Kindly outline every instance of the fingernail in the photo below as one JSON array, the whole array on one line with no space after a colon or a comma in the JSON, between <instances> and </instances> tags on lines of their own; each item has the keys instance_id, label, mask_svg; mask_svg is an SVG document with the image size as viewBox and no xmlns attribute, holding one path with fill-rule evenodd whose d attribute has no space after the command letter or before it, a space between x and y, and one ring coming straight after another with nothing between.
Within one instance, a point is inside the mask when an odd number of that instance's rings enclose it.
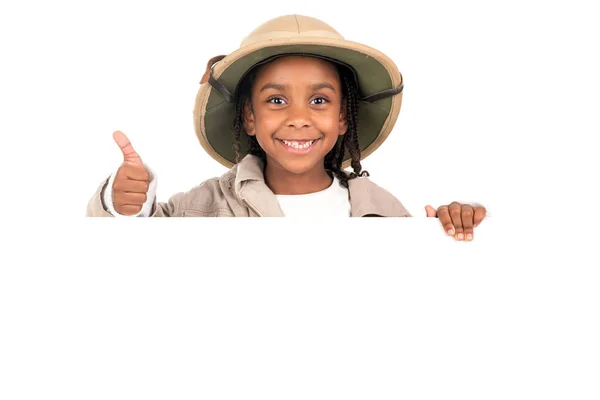
<instances>
[{"instance_id":1,"label":"fingernail","mask_svg":"<svg viewBox=\"0 0 600 400\"><path fill-rule=\"evenodd\" d=\"M461 240L463 240L464 237L462 233L459 233L458 235L458 239Z\"/></svg>"},{"instance_id":2,"label":"fingernail","mask_svg":"<svg viewBox=\"0 0 600 400\"><path fill-rule=\"evenodd\" d=\"M467 236L468 240L472 240L473 236L472 234L468 234Z\"/></svg>"},{"instance_id":3,"label":"fingernail","mask_svg":"<svg viewBox=\"0 0 600 400\"><path fill-rule=\"evenodd\" d=\"M454 235L454 231L451 229L447 231L448 234L452 236Z\"/></svg>"}]
</instances>

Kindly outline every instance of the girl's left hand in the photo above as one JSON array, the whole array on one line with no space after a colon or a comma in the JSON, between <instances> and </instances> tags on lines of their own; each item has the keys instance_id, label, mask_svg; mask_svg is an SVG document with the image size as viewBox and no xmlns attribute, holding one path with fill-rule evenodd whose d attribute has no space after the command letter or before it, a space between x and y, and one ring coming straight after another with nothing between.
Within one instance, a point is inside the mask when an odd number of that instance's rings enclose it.
<instances>
[{"instance_id":1,"label":"girl's left hand","mask_svg":"<svg viewBox=\"0 0 600 400\"><path fill-rule=\"evenodd\" d=\"M472 206L468 204L462 204L455 201L450 204L441 206L436 210L428 204L425 208L428 217L438 217L446 233L450 236L454 236L455 239L460 241L463 240L469 241L473 240L473 229L479 225L486 215L486 209L482 206Z\"/></svg>"}]
</instances>

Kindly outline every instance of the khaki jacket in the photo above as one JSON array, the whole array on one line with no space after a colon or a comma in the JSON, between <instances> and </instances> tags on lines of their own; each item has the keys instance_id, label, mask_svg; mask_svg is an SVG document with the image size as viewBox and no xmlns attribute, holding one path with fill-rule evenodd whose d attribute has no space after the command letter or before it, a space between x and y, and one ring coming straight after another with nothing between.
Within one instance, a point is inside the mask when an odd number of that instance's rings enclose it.
<instances>
[{"instance_id":1,"label":"khaki jacket","mask_svg":"<svg viewBox=\"0 0 600 400\"><path fill-rule=\"evenodd\" d=\"M264 180L262 161L257 157L249 155L219 178L212 178L184 193L180 192L174 195L166 202L154 202L151 217L280 217L284 216L276 197L266 184ZM348 181L352 217L380 216L385 217L407 217L411 216L401 203L394 196L365 177L359 177ZM86 215L90 217L111 217L103 203L103 193L109 181L108 177L99 187L88 203Z\"/></svg>"}]
</instances>

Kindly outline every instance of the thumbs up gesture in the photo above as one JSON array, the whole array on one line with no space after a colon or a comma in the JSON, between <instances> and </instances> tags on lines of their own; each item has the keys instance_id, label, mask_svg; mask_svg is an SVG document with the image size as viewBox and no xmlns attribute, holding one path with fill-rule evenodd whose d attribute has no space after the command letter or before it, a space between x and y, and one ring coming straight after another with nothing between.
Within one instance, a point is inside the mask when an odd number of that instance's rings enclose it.
<instances>
[{"instance_id":1,"label":"thumbs up gesture","mask_svg":"<svg viewBox=\"0 0 600 400\"><path fill-rule=\"evenodd\" d=\"M143 163L140 157L134 149L126 135L119 131L114 131L113 138L121 150L124 160L116 174L112 188L112 198L115 211L122 215L134 215L141 211L143 204L146 202L150 176Z\"/></svg>"}]
</instances>

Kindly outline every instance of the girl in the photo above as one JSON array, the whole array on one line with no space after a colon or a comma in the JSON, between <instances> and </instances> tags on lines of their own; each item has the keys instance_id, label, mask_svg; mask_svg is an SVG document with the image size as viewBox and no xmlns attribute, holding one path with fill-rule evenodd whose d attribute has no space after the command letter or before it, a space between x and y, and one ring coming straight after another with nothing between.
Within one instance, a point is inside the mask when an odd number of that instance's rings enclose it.
<instances>
[{"instance_id":1,"label":"girl","mask_svg":"<svg viewBox=\"0 0 600 400\"><path fill-rule=\"evenodd\" d=\"M266 22L244 39L240 48L227 56L218 56L209 61L196 99L194 121L196 133L203 148L217 161L231 169L221 177L210 179L185 193L174 194L167 203L157 203L155 198L156 180L150 168L144 164L125 135L117 130L113 136L124 156L124 161L118 170L102 183L88 204L87 216L300 216L305 215L406 217L411 215L395 197L369 180L367 172L362 170L360 161L379 147L391 132L401 108L403 79L395 64L381 52L361 44L347 41L332 28L318 19L296 15L288 15ZM454 203L437 208L426 206L427 217L438 217L446 232L458 240L473 240L473 230L485 217L485 207ZM345 172L349 165L354 172Z\"/></svg>"}]
</instances>

